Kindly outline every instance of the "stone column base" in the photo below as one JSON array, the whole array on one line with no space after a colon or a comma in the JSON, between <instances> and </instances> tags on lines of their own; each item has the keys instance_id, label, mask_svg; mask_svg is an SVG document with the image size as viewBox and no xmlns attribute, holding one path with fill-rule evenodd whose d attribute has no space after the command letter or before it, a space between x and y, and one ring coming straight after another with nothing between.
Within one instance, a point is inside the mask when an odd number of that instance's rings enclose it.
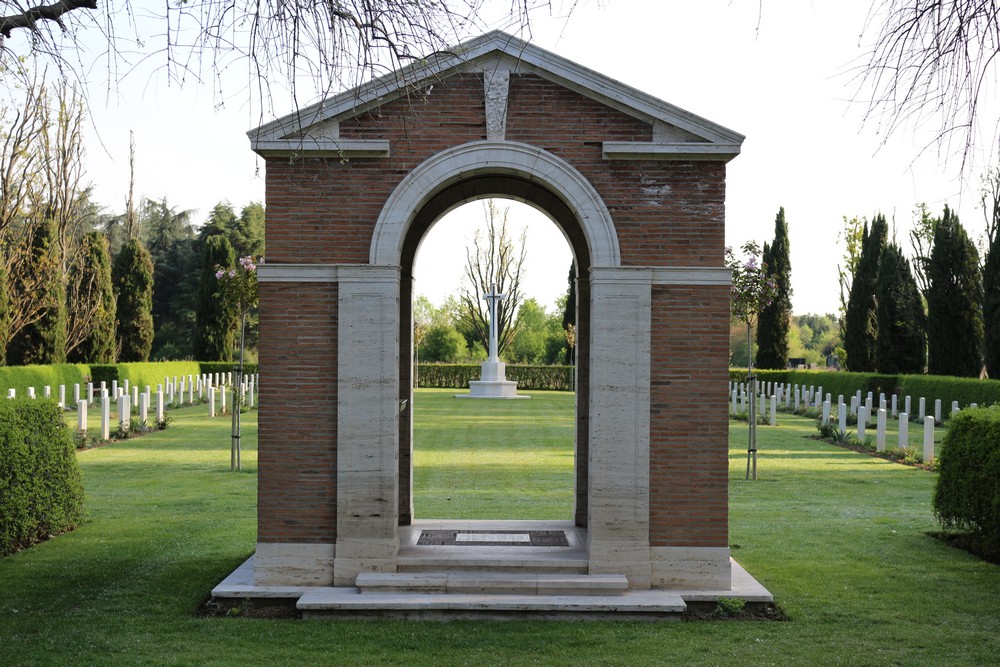
<instances>
[{"instance_id":1,"label":"stone column base","mask_svg":"<svg viewBox=\"0 0 1000 667\"><path fill-rule=\"evenodd\" d=\"M334 578L334 560L335 548L333 544L291 543L257 543L254 561L253 583L258 586L330 586Z\"/></svg>"},{"instance_id":2,"label":"stone column base","mask_svg":"<svg viewBox=\"0 0 1000 667\"><path fill-rule=\"evenodd\" d=\"M397 557L399 546L398 536L394 539L357 539L337 540L337 556L334 562L333 582L335 586L354 586L357 575L363 572L395 572L397 567Z\"/></svg>"},{"instance_id":3,"label":"stone column base","mask_svg":"<svg viewBox=\"0 0 1000 667\"><path fill-rule=\"evenodd\" d=\"M732 583L730 552L729 547L651 547L651 586L657 589L697 590L730 590Z\"/></svg>"}]
</instances>

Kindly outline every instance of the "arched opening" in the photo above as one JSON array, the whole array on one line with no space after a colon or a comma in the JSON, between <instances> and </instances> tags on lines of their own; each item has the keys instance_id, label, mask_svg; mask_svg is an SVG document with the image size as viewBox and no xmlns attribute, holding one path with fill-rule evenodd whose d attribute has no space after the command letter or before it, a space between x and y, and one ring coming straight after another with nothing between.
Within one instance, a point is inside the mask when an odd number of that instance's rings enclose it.
<instances>
[{"instance_id":1,"label":"arched opening","mask_svg":"<svg viewBox=\"0 0 1000 667\"><path fill-rule=\"evenodd\" d=\"M413 401L413 511L415 519L536 520L573 520L576 398L572 392L526 392L522 382L519 395L532 394L535 400L455 400L456 393L468 393L468 387L416 390ZM509 314L521 323L500 355L508 364L563 365L568 363L567 342L563 325L568 287L567 274L575 257L562 231L544 212L514 199L492 198L461 204L432 223L418 245L413 268L414 386L434 381L432 366L417 370L421 361L451 361L475 367L484 360L485 345L466 346L467 338L477 340L459 297L465 293L475 305L490 286L481 279L470 279L466 270L467 257L477 255L474 238L488 246L487 218L492 217L497 235L502 225L515 253L510 260L516 265L524 254L515 293L511 284L499 286L508 298ZM576 304L574 270L572 318ZM459 361L451 355L465 355Z\"/></svg>"},{"instance_id":2,"label":"arched opening","mask_svg":"<svg viewBox=\"0 0 1000 667\"><path fill-rule=\"evenodd\" d=\"M414 491L414 411L419 409L413 395L414 325L412 304L419 291L413 283L414 267L418 249L431 228L440 220L465 205L481 207L480 200L494 198L521 204L542 214L547 221L541 224L555 224L568 247L567 258L571 255L577 266L577 332L574 422L572 433L573 471L567 485L572 486L572 507L566 515L559 518L572 520L577 526L585 526L587 518L587 472L589 351L586 344L589 327L589 285L579 276L586 276L590 266L590 254L579 221L562 200L540 184L509 175L478 175L444 188L426 202L415 214L402 242L400 300L400 395L409 397L410 410L401 412L399 426L400 460L399 475L400 525L408 525L415 518ZM569 262L561 271L564 286ZM457 261L464 263L464 253Z\"/></svg>"}]
</instances>

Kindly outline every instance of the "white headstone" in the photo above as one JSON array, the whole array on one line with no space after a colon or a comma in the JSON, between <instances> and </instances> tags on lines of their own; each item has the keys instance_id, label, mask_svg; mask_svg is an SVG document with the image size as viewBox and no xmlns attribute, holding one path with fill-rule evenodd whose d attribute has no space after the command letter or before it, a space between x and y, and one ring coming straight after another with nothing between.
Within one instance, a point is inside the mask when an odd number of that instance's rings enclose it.
<instances>
[{"instance_id":1,"label":"white headstone","mask_svg":"<svg viewBox=\"0 0 1000 667\"><path fill-rule=\"evenodd\" d=\"M8 389L7 397L8 399L12 399L16 398L16 391L13 387Z\"/></svg>"},{"instance_id":2,"label":"white headstone","mask_svg":"<svg viewBox=\"0 0 1000 667\"><path fill-rule=\"evenodd\" d=\"M857 431L857 437L860 442L864 443L866 439L866 423L868 415L867 408L864 406L859 406L858 410Z\"/></svg>"},{"instance_id":3,"label":"white headstone","mask_svg":"<svg viewBox=\"0 0 1000 667\"><path fill-rule=\"evenodd\" d=\"M924 419L923 460L925 464L931 464L934 459L934 433L935 423L933 417L927 415Z\"/></svg>"},{"instance_id":4,"label":"white headstone","mask_svg":"<svg viewBox=\"0 0 1000 667\"><path fill-rule=\"evenodd\" d=\"M770 426L776 426L777 399L773 394L770 398Z\"/></svg>"},{"instance_id":5,"label":"white headstone","mask_svg":"<svg viewBox=\"0 0 1000 667\"><path fill-rule=\"evenodd\" d=\"M942 401L939 399L935 399L934 410L935 423L942 423Z\"/></svg>"},{"instance_id":6,"label":"white headstone","mask_svg":"<svg viewBox=\"0 0 1000 667\"><path fill-rule=\"evenodd\" d=\"M33 387L28 387L28 398L33 399L37 398L36 397L35 388Z\"/></svg>"},{"instance_id":7,"label":"white headstone","mask_svg":"<svg viewBox=\"0 0 1000 667\"><path fill-rule=\"evenodd\" d=\"M139 399L138 403L139 407L139 416L140 424L144 430L149 430L150 427L148 419L149 397L148 393L139 394Z\"/></svg>"},{"instance_id":8,"label":"white headstone","mask_svg":"<svg viewBox=\"0 0 1000 667\"><path fill-rule=\"evenodd\" d=\"M877 447L878 451L885 451L886 447L886 440L887 412L884 408L880 408L877 413Z\"/></svg>"},{"instance_id":9,"label":"white headstone","mask_svg":"<svg viewBox=\"0 0 1000 667\"><path fill-rule=\"evenodd\" d=\"M208 395L208 409L209 417L216 417L215 402L215 393L216 393L214 388L209 388Z\"/></svg>"},{"instance_id":10,"label":"white headstone","mask_svg":"<svg viewBox=\"0 0 1000 667\"><path fill-rule=\"evenodd\" d=\"M953 416L957 413L959 412L959 405L958 401L953 401L951 407L951 416Z\"/></svg>"},{"instance_id":11,"label":"white headstone","mask_svg":"<svg viewBox=\"0 0 1000 667\"><path fill-rule=\"evenodd\" d=\"M52 394L51 390L51 386L47 385L46 385L44 386L43 387L43 398L48 399L50 399Z\"/></svg>"},{"instance_id":12,"label":"white headstone","mask_svg":"<svg viewBox=\"0 0 1000 667\"><path fill-rule=\"evenodd\" d=\"M101 438L104 442L110 440L110 406L111 400L107 392L106 388L102 389L101 402Z\"/></svg>"},{"instance_id":13,"label":"white headstone","mask_svg":"<svg viewBox=\"0 0 1000 667\"><path fill-rule=\"evenodd\" d=\"M924 397L920 397L918 404L918 420L921 421L923 420L926 414L926 402Z\"/></svg>"},{"instance_id":14,"label":"white headstone","mask_svg":"<svg viewBox=\"0 0 1000 667\"><path fill-rule=\"evenodd\" d=\"M81 394L81 388L79 382L74 385L74 393L73 404L76 405L79 403Z\"/></svg>"},{"instance_id":15,"label":"white headstone","mask_svg":"<svg viewBox=\"0 0 1000 667\"><path fill-rule=\"evenodd\" d=\"M121 393L118 398L118 412L120 428L125 431L129 431L131 426L131 417L130 396L125 393Z\"/></svg>"},{"instance_id":16,"label":"white headstone","mask_svg":"<svg viewBox=\"0 0 1000 667\"><path fill-rule=\"evenodd\" d=\"M87 400L88 404L94 404L94 384L91 382L87 382Z\"/></svg>"},{"instance_id":17,"label":"white headstone","mask_svg":"<svg viewBox=\"0 0 1000 667\"><path fill-rule=\"evenodd\" d=\"M898 410L898 398L896 394L891 395L891 417L896 419Z\"/></svg>"},{"instance_id":18,"label":"white headstone","mask_svg":"<svg viewBox=\"0 0 1000 667\"><path fill-rule=\"evenodd\" d=\"M907 414L911 414L911 396L907 395L904 399L904 410Z\"/></svg>"},{"instance_id":19,"label":"white headstone","mask_svg":"<svg viewBox=\"0 0 1000 667\"><path fill-rule=\"evenodd\" d=\"M831 407L831 402L827 399L823 404L822 422L824 425L829 423L830 419Z\"/></svg>"},{"instance_id":20,"label":"white headstone","mask_svg":"<svg viewBox=\"0 0 1000 667\"><path fill-rule=\"evenodd\" d=\"M898 434L898 448L902 449L908 446L909 442L908 429L909 420L908 422L909 415L904 412L899 413Z\"/></svg>"},{"instance_id":21,"label":"white headstone","mask_svg":"<svg viewBox=\"0 0 1000 667\"><path fill-rule=\"evenodd\" d=\"M155 395L156 403L156 412L157 426L165 420L165 416L164 395L162 390L158 390Z\"/></svg>"},{"instance_id":22,"label":"white headstone","mask_svg":"<svg viewBox=\"0 0 1000 667\"><path fill-rule=\"evenodd\" d=\"M839 421L838 426L840 433L847 435L847 415L848 413L846 404L840 403L838 407L838 415Z\"/></svg>"},{"instance_id":23,"label":"white headstone","mask_svg":"<svg viewBox=\"0 0 1000 667\"><path fill-rule=\"evenodd\" d=\"M86 434L87 428L87 403L83 400L77 400L78 423L77 430Z\"/></svg>"}]
</instances>

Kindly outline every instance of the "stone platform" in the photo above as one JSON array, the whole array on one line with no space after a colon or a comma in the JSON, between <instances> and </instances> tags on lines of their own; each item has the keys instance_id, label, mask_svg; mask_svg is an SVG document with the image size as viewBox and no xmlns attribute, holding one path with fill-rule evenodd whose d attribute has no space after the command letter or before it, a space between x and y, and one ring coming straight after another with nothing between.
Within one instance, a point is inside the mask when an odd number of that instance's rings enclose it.
<instances>
[{"instance_id":1,"label":"stone platform","mask_svg":"<svg viewBox=\"0 0 1000 667\"><path fill-rule=\"evenodd\" d=\"M565 522L509 522L487 521L439 522L419 521L413 526L400 528L400 546L396 572L367 572L359 575L354 586L256 586L253 580L253 556L211 591L214 598L294 600L303 617L350 617L391 616L443 620L470 618L620 619L677 620L688 608L688 603L713 603L721 598L740 598L749 603L772 603L774 597L739 565L732 560L732 584L728 590L629 590L627 577L619 574L590 574L585 550L586 532ZM565 531L567 546L543 546L498 545L490 540L500 534L511 538L523 524L525 536L534 531ZM450 530L474 536L481 529L483 540L430 546L417 545L422 530Z\"/></svg>"}]
</instances>

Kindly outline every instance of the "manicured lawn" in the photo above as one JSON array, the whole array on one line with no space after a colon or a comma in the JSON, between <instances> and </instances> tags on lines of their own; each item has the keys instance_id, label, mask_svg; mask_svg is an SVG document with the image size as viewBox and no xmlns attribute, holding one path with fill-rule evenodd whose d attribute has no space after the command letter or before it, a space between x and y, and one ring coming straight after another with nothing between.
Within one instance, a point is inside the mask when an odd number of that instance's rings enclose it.
<instances>
[{"instance_id":1,"label":"manicured lawn","mask_svg":"<svg viewBox=\"0 0 1000 667\"><path fill-rule=\"evenodd\" d=\"M89 519L78 530L0 561L0 665L234 664L483 665L633 665L994 665L1000 644L1000 569L925 536L937 527L928 504L936 475L858 454L809 439L815 431L814 421L782 415L778 427L760 428L759 482L743 482L745 423L731 423L731 539L735 557L774 593L789 622L595 623L509 622L422 623L387 620L338 622L196 617L194 613L212 587L253 551L255 535L255 415L245 419L244 473L229 474L228 418L208 419L202 406L173 411L174 423L165 431L80 453ZM558 433L568 428L563 422L532 425L529 431L546 432L534 453L524 448L522 436L479 440L486 425L518 423L503 410L563 411L570 397L537 393L533 399L493 408L500 413L476 417L474 428L450 411L468 409L468 403L421 391L416 398L417 511L419 516L485 516L503 506L519 517L524 505L503 495L536 498L555 516L565 516L572 464ZM527 484L509 467L521 461L533 476L563 481L562 500Z\"/></svg>"}]
</instances>

